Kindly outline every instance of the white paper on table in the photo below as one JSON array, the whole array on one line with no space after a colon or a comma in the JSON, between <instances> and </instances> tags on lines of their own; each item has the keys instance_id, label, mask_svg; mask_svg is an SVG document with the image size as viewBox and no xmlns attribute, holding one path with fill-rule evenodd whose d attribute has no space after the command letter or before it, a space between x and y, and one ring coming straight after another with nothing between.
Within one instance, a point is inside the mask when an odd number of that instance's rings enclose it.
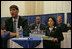
<instances>
[{"instance_id":1,"label":"white paper on table","mask_svg":"<svg viewBox=\"0 0 72 49\"><path fill-rule=\"evenodd\" d=\"M13 38L10 40L28 40L28 38Z\"/></svg>"},{"instance_id":2,"label":"white paper on table","mask_svg":"<svg viewBox=\"0 0 72 49\"><path fill-rule=\"evenodd\" d=\"M54 37L46 36L41 38L43 38L43 40L52 40L53 38Z\"/></svg>"}]
</instances>

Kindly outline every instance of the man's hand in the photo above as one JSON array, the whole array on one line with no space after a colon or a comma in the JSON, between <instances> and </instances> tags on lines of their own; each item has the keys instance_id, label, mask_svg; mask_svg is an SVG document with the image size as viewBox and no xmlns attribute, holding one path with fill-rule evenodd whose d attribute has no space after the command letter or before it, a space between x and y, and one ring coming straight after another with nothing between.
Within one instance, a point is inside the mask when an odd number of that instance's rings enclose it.
<instances>
[{"instance_id":1,"label":"man's hand","mask_svg":"<svg viewBox=\"0 0 72 49\"><path fill-rule=\"evenodd\" d=\"M33 29L33 32L35 32L35 29Z\"/></svg>"},{"instance_id":2,"label":"man's hand","mask_svg":"<svg viewBox=\"0 0 72 49\"><path fill-rule=\"evenodd\" d=\"M12 37L16 36L16 33L10 32L10 36Z\"/></svg>"},{"instance_id":3,"label":"man's hand","mask_svg":"<svg viewBox=\"0 0 72 49\"><path fill-rule=\"evenodd\" d=\"M69 22L67 25L67 27L70 27L71 26Z\"/></svg>"},{"instance_id":4,"label":"man's hand","mask_svg":"<svg viewBox=\"0 0 72 49\"><path fill-rule=\"evenodd\" d=\"M7 30L1 30L1 35L4 35L6 31Z\"/></svg>"}]
</instances>

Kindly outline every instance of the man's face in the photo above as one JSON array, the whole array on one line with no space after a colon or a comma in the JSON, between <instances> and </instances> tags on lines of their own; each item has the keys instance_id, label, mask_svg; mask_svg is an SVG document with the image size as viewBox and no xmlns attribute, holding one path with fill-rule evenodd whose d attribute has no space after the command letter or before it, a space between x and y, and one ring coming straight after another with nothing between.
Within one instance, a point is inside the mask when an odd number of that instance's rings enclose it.
<instances>
[{"instance_id":1,"label":"man's face","mask_svg":"<svg viewBox=\"0 0 72 49\"><path fill-rule=\"evenodd\" d=\"M62 21L62 17L60 16L58 16L57 19L58 22L61 22Z\"/></svg>"},{"instance_id":2,"label":"man's face","mask_svg":"<svg viewBox=\"0 0 72 49\"><path fill-rule=\"evenodd\" d=\"M36 23L40 23L40 18L36 18Z\"/></svg>"},{"instance_id":3,"label":"man's face","mask_svg":"<svg viewBox=\"0 0 72 49\"><path fill-rule=\"evenodd\" d=\"M19 11L14 8L11 8L10 11L11 16L14 18L17 16Z\"/></svg>"}]
</instances>

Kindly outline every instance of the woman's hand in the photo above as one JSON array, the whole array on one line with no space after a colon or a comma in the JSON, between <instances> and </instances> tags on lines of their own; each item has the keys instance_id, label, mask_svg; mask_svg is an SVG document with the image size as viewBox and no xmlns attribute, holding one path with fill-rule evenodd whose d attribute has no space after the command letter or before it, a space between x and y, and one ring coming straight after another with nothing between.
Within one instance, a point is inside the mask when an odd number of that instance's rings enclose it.
<instances>
[{"instance_id":1,"label":"woman's hand","mask_svg":"<svg viewBox=\"0 0 72 49\"><path fill-rule=\"evenodd\" d=\"M58 42L58 39L57 38L53 38L52 41L54 42Z\"/></svg>"}]
</instances>

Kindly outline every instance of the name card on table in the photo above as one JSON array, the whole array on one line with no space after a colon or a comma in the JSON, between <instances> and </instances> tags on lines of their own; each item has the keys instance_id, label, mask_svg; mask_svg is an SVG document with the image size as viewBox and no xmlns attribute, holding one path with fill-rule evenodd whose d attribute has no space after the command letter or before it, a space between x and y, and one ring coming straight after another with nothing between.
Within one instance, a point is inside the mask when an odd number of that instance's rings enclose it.
<instances>
[{"instance_id":1,"label":"name card on table","mask_svg":"<svg viewBox=\"0 0 72 49\"><path fill-rule=\"evenodd\" d=\"M41 38L43 38L43 40L52 40L54 38L49 36L45 36Z\"/></svg>"},{"instance_id":2,"label":"name card on table","mask_svg":"<svg viewBox=\"0 0 72 49\"><path fill-rule=\"evenodd\" d=\"M29 36L32 37L44 37L45 35L45 33L30 33Z\"/></svg>"},{"instance_id":3,"label":"name card on table","mask_svg":"<svg viewBox=\"0 0 72 49\"><path fill-rule=\"evenodd\" d=\"M28 38L13 38L10 40L28 40Z\"/></svg>"},{"instance_id":4,"label":"name card on table","mask_svg":"<svg viewBox=\"0 0 72 49\"><path fill-rule=\"evenodd\" d=\"M30 37L42 37L43 40L52 40L53 38L54 37L46 36L45 37L45 33L30 33L30 35L29 33Z\"/></svg>"}]
</instances>

